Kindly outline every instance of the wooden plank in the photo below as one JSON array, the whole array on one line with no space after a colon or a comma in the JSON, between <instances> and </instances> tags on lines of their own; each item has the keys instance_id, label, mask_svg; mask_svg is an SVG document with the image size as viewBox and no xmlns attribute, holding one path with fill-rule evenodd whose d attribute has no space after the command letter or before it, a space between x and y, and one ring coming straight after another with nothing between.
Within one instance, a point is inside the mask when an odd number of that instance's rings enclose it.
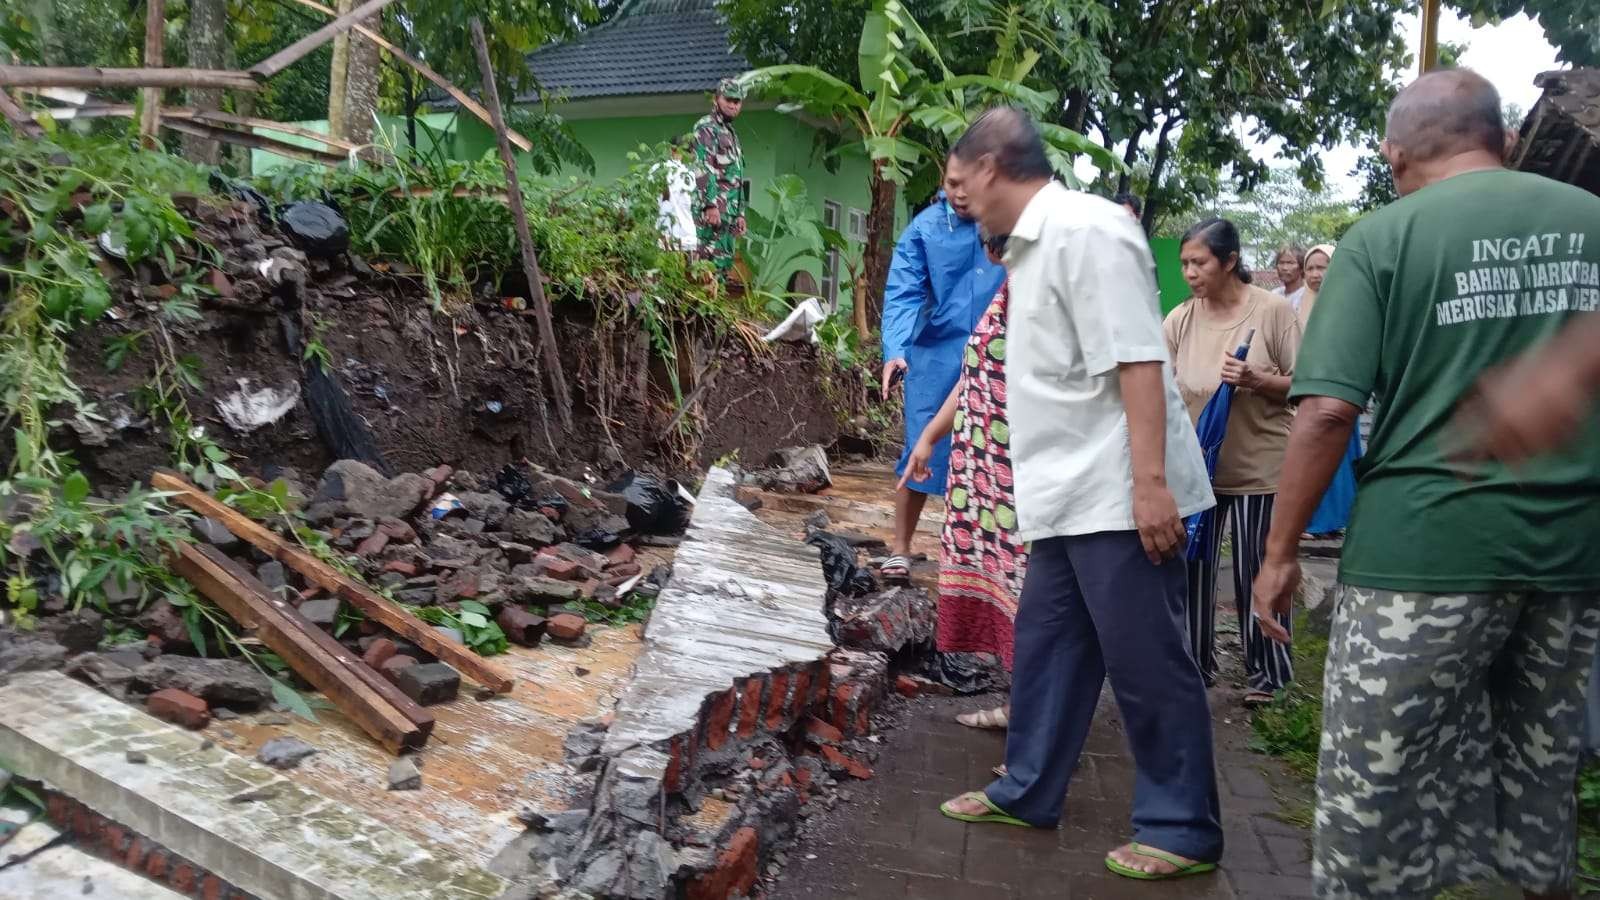
<instances>
[{"instance_id":1,"label":"wooden plank","mask_svg":"<svg viewBox=\"0 0 1600 900\"><path fill-rule=\"evenodd\" d=\"M143 60L146 67L153 69L164 68L165 0L147 0L147 10ZM161 113L162 89L158 86L141 88L142 106L140 121L140 142L147 150L159 147L159 132Z\"/></svg>"},{"instance_id":2,"label":"wooden plank","mask_svg":"<svg viewBox=\"0 0 1600 900\"><path fill-rule=\"evenodd\" d=\"M269 79L340 34L348 30L355 24L371 17L391 4L395 0L367 0L367 2L281 50L249 69L250 74L261 80Z\"/></svg>"},{"instance_id":3,"label":"wooden plank","mask_svg":"<svg viewBox=\"0 0 1600 900\"><path fill-rule=\"evenodd\" d=\"M377 32L357 23L352 29L367 38L447 93L463 107L484 123L492 126L492 119L487 109L466 93L423 62L414 58ZM507 128L508 137L523 152L532 152L532 142L517 131ZM300 5L317 10L329 16L337 16L335 10L314 0L292 0Z\"/></svg>"},{"instance_id":4,"label":"wooden plank","mask_svg":"<svg viewBox=\"0 0 1600 900\"><path fill-rule=\"evenodd\" d=\"M345 665L283 619L299 614L280 599L269 602L227 571L205 551L217 553L214 549L179 543L170 559L174 570L246 628L250 629L295 671L311 683L367 733L392 753L422 746L427 735L357 677L353 677Z\"/></svg>"},{"instance_id":5,"label":"wooden plank","mask_svg":"<svg viewBox=\"0 0 1600 900\"><path fill-rule=\"evenodd\" d=\"M0 64L0 87L71 88L87 89L104 88L143 88L148 87L171 88L210 87L232 90L259 91L262 86L246 73L229 70L212 70L184 68L46 67Z\"/></svg>"},{"instance_id":6,"label":"wooden plank","mask_svg":"<svg viewBox=\"0 0 1600 900\"><path fill-rule=\"evenodd\" d=\"M206 124L256 129L291 135L317 141L325 145L347 151L357 149L357 145L296 125L248 116L243 116L217 111L203 111L185 107L166 107L161 110L162 119L189 119ZM136 114L136 108L133 104L96 103L92 104L50 108L40 112L58 120L84 118L128 117Z\"/></svg>"},{"instance_id":7,"label":"wooden plank","mask_svg":"<svg viewBox=\"0 0 1600 900\"><path fill-rule=\"evenodd\" d=\"M422 731L424 739L430 734L436 722L433 714L417 704L395 685L385 679L331 635L308 621L240 564L213 548L201 546L200 550L242 584L249 588L275 610L282 610L287 624L316 644L344 665L352 676L361 680Z\"/></svg>"},{"instance_id":8,"label":"wooden plank","mask_svg":"<svg viewBox=\"0 0 1600 900\"><path fill-rule=\"evenodd\" d=\"M38 122L11 97L9 93L0 89L0 112L12 125L19 133L27 137L38 138L44 135L43 129Z\"/></svg>"},{"instance_id":9,"label":"wooden plank","mask_svg":"<svg viewBox=\"0 0 1600 900\"><path fill-rule=\"evenodd\" d=\"M508 185L509 205L518 239L525 276L528 282L531 296L529 305L535 313L546 375L549 380L563 428L570 431L572 427L572 397L566 385L555 335L549 301L543 290L543 281L535 247L531 238L519 180L517 163L511 147L503 117L494 74L481 21L475 16L469 21L486 99Z\"/></svg>"},{"instance_id":10,"label":"wooden plank","mask_svg":"<svg viewBox=\"0 0 1600 900\"><path fill-rule=\"evenodd\" d=\"M464 675L496 693L508 693L515 685L513 677L460 644L447 639L400 607L303 550L292 545L267 528L197 488L175 472L159 470L150 478L153 488L171 494L173 499L200 514L221 521L232 533L298 572L312 583L349 602L380 625L454 667Z\"/></svg>"},{"instance_id":11,"label":"wooden plank","mask_svg":"<svg viewBox=\"0 0 1600 900\"><path fill-rule=\"evenodd\" d=\"M216 126L193 120L170 118L163 118L161 125L172 130L222 142L262 150L284 156L327 165L340 165L347 157L270 138L250 132Z\"/></svg>"}]
</instances>

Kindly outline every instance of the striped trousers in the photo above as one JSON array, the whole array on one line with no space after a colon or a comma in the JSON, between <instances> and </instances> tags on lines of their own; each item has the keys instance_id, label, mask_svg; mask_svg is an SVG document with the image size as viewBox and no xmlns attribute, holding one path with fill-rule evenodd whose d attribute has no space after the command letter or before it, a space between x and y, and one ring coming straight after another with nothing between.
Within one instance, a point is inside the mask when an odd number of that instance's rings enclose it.
<instances>
[{"instance_id":1,"label":"striped trousers","mask_svg":"<svg viewBox=\"0 0 1600 900\"><path fill-rule=\"evenodd\" d=\"M1217 669L1215 650L1215 615L1221 539L1225 520L1231 524L1233 570L1236 602L1249 689L1274 693L1293 679L1290 648L1264 637L1251 614L1252 586L1263 559L1276 494L1252 495L1217 494L1216 520L1209 532L1210 546L1202 559L1189 562L1186 614L1191 651L1208 685L1214 682ZM1278 620L1286 630L1291 628L1290 616L1280 615Z\"/></svg>"}]
</instances>

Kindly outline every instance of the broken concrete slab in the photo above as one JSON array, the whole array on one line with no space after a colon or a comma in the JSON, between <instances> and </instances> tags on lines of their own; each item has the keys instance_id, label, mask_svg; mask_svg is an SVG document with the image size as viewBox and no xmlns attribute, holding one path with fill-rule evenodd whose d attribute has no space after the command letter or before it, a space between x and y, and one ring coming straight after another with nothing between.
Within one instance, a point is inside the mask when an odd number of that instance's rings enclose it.
<instances>
[{"instance_id":1,"label":"broken concrete slab","mask_svg":"<svg viewBox=\"0 0 1600 900\"><path fill-rule=\"evenodd\" d=\"M422 786L422 773L415 756L407 755L398 758L390 765L387 775L387 781L388 789L392 791L403 791L420 790Z\"/></svg>"},{"instance_id":2,"label":"broken concrete slab","mask_svg":"<svg viewBox=\"0 0 1600 900\"><path fill-rule=\"evenodd\" d=\"M164 655L135 669L131 674L129 689L136 693L152 692L173 688L195 695L210 705L223 705L242 710L258 709L272 702L272 685L266 676L245 661L234 659L215 659Z\"/></svg>"},{"instance_id":3,"label":"broken concrete slab","mask_svg":"<svg viewBox=\"0 0 1600 900\"><path fill-rule=\"evenodd\" d=\"M15 677L0 700L0 755L24 777L45 782L136 833L158 837L164 846L254 896L334 900L355 897L383 897L395 900L487 900L503 895L506 881L463 859L455 849L412 838L312 791L270 769L217 747L202 752L203 739L157 720L58 673L31 673ZM257 796L245 816L228 799L246 794ZM129 764L124 756L131 746L147 754L146 764Z\"/></svg>"}]
</instances>

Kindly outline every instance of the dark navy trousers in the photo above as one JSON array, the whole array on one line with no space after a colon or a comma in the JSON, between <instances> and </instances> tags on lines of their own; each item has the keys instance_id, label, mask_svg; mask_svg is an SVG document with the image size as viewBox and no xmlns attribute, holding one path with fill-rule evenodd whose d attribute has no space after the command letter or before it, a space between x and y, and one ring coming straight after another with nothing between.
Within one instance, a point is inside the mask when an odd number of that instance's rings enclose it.
<instances>
[{"instance_id":1,"label":"dark navy trousers","mask_svg":"<svg viewBox=\"0 0 1600 900\"><path fill-rule=\"evenodd\" d=\"M1039 827L1055 827L1060 820L1070 778L1078 763L1107 676L1124 721L1137 772L1132 817L1133 841L1200 861L1220 860L1223 844L1208 701L1201 673L1189 650L1185 620L1186 568L1182 555L1155 567L1146 557L1136 531L1053 538L1034 542L1015 623L1014 664L1006 755L1007 775L986 788L989 799L1007 813Z\"/></svg>"}]
</instances>

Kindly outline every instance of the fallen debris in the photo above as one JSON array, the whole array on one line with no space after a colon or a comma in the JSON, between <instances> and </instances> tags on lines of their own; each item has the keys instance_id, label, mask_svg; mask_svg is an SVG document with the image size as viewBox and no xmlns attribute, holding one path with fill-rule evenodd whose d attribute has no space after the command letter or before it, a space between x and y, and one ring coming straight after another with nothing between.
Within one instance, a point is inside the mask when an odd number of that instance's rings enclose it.
<instances>
[{"instance_id":1,"label":"fallen debris","mask_svg":"<svg viewBox=\"0 0 1600 900\"><path fill-rule=\"evenodd\" d=\"M318 752L315 747L298 738L290 736L281 736L272 739L263 744L257 754L257 761L274 768L285 770L296 768L302 761ZM243 802L241 798L234 798L234 802ZM263 797L255 797L249 799L268 799Z\"/></svg>"},{"instance_id":2,"label":"fallen debris","mask_svg":"<svg viewBox=\"0 0 1600 900\"><path fill-rule=\"evenodd\" d=\"M146 702L146 709L153 716L193 730L204 728L210 721L210 711L204 700L180 690L169 688L150 695Z\"/></svg>"},{"instance_id":3,"label":"fallen debris","mask_svg":"<svg viewBox=\"0 0 1600 900\"><path fill-rule=\"evenodd\" d=\"M741 481L744 485L770 491L789 493L817 493L831 486L832 482L826 453L820 446L782 448L776 451L767 459L766 468L746 473Z\"/></svg>"},{"instance_id":4,"label":"fallen debris","mask_svg":"<svg viewBox=\"0 0 1600 900\"><path fill-rule=\"evenodd\" d=\"M388 790L395 791L401 791L420 790L422 786L422 774L415 755L404 755L392 762L388 770L387 776Z\"/></svg>"}]
</instances>

